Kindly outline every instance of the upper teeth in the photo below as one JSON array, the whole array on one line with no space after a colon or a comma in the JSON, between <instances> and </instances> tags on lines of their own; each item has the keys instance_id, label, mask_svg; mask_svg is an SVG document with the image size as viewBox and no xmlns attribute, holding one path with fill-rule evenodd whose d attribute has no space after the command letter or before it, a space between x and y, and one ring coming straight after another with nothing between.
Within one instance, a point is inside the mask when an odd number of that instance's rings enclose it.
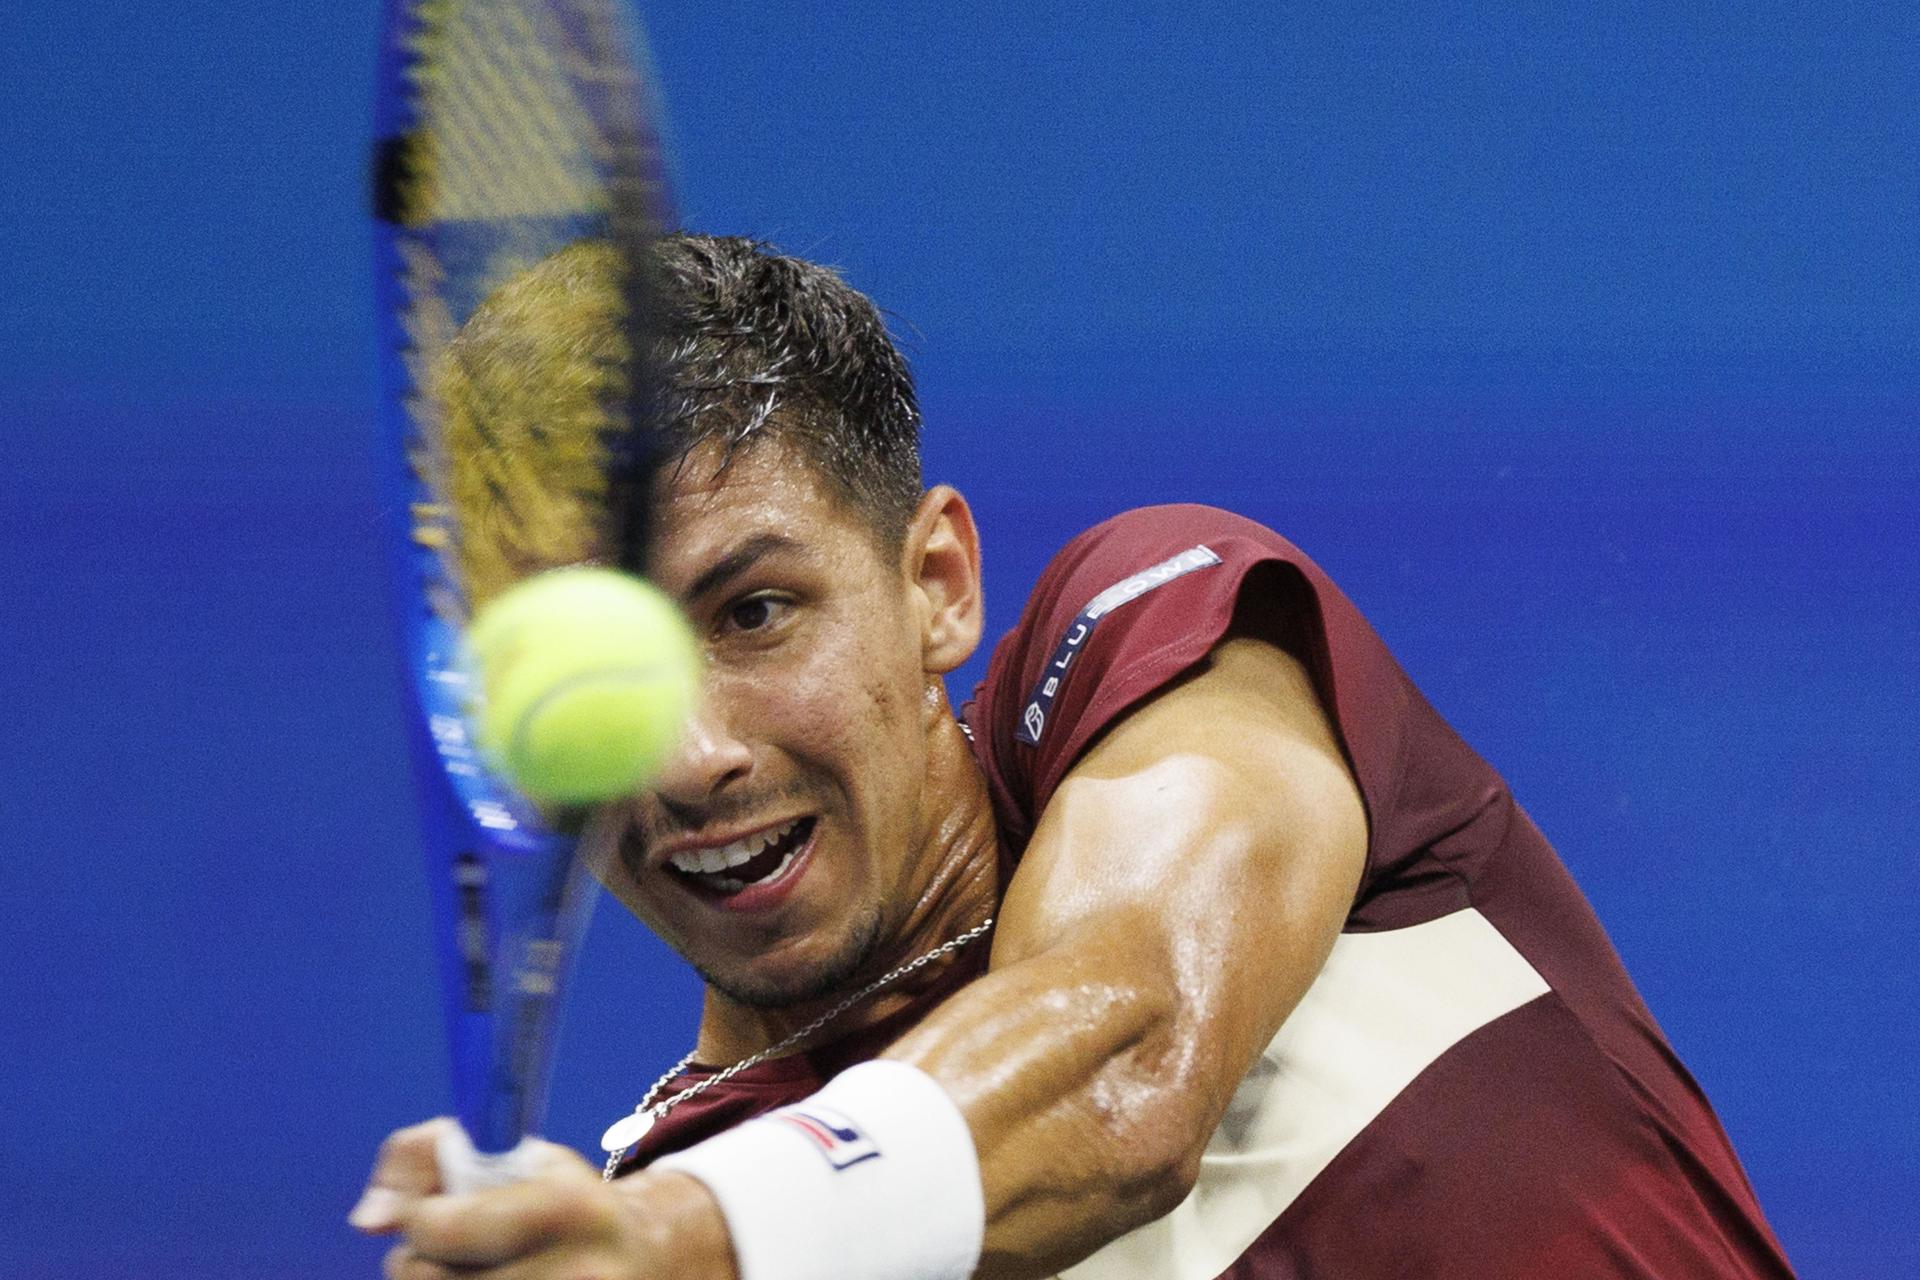
<instances>
[{"instance_id":1,"label":"upper teeth","mask_svg":"<svg viewBox=\"0 0 1920 1280\"><path fill-rule=\"evenodd\" d=\"M800 820L794 819L780 826L766 829L721 847L677 852L670 856L671 864L682 872L715 874L746 863L777 841L784 838L796 828Z\"/></svg>"}]
</instances>

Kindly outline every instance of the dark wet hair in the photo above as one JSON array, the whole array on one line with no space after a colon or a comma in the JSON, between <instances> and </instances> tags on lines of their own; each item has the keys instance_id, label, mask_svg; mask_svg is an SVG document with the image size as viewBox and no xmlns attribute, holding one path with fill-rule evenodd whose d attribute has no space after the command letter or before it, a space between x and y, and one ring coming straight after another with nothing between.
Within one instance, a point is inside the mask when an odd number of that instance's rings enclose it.
<instances>
[{"instance_id":1,"label":"dark wet hair","mask_svg":"<svg viewBox=\"0 0 1920 1280\"><path fill-rule=\"evenodd\" d=\"M705 443L717 442L722 469L739 450L773 438L789 443L865 523L883 552L897 555L921 494L917 410L911 377L873 304L827 268L787 257L748 239L677 235L657 242L647 285L655 317L643 363L658 388L648 415L662 433L659 461L672 468ZM622 468L609 455L609 406L625 395L623 307L618 258L604 242L584 240L544 259L490 294L461 328L434 375L433 390L443 413L441 460L445 498L456 514L460 574L475 603L545 567L619 557L620 531L609 527Z\"/></svg>"},{"instance_id":2,"label":"dark wet hair","mask_svg":"<svg viewBox=\"0 0 1920 1280\"><path fill-rule=\"evenodd\" d=\"M760 438L779 438L794 446L866 520L883 545L898 548L922 494L919 442L920 417L911 375L875 306L830 268L780 254L764 243L744 238L675 235L658 243L656 291L665 317L653 367L665 386L659 410L673 457L710 441L719 443L723 461Z\"/></svg>"}]
</instances>

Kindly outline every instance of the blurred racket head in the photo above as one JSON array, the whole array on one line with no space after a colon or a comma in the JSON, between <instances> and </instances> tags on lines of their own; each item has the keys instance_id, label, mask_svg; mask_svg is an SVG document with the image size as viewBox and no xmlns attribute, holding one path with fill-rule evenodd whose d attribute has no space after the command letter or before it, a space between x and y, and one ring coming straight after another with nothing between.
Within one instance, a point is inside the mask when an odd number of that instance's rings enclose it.
<instances>
[{"instance_id":1,"label":"blurred racket head","mask_svg":"<svg viewBox=\"0 0 1920 1280\"><path fill-rule=\"evenodd\" d=\"M415 708L413 746L454 1053L459 1116L481 1153L506 1151L541 1121L559 990L592 899L566 822L546 822L496 777L472 743L465 711L475 694L461 660L461 632L475 609L517 579L584 560L643 566L653 461L649 245L670 220L652 75L636 19L618 0L388 0L380 67L373 174L378 292L384 330L382 439L395 518L394 571Z\"/></svg>"}]
</instances>

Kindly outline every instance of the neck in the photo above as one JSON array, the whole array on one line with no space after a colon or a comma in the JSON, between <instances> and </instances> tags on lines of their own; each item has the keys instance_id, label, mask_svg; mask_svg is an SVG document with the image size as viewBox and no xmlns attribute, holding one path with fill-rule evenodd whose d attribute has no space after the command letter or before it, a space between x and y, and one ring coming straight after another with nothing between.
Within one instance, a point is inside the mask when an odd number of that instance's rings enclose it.
<instances>
[{"instance_id":1,"label":"neck","mask_svg":"<svg viewBox=\"0 0 1920 1280\"><path fill-rule=\"evenodd\" d=\"M743 1005L708 987L695 1054L701 1061L721 1066L778 1045L869 983L935 950L994 915L999 901L998 838L986 782L941 690L930 702L925 828L915 865L922 869L911 891L884 923L886 941L834 991L813 1000L772 1010ZM795 1050L836 1039L892 1016L935 983L959 958L948 954L897 980L837 1017ZM984 949L991 941L982 937L968 946Z\"/></svg>"}]
</instances>

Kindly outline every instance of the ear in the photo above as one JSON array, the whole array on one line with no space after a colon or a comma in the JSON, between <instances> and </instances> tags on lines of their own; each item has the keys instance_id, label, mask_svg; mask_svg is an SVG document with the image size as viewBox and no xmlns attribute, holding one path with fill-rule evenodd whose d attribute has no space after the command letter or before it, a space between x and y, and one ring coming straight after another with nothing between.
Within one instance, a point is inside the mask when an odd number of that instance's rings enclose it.
<instances>
[{"instance_id":1,"label":"ear","mask_svg":"<svg viewBox=\"0 0 1920 1280\"><path fill-rule=\"evenodd\" d=\"M938 485L925 492L909 529L903 551L903 569L919 610L924 670L942 675L962 665L976 650L984 627L978 532L963 495L948 485Z\"/></svg>"}]
</instances>

